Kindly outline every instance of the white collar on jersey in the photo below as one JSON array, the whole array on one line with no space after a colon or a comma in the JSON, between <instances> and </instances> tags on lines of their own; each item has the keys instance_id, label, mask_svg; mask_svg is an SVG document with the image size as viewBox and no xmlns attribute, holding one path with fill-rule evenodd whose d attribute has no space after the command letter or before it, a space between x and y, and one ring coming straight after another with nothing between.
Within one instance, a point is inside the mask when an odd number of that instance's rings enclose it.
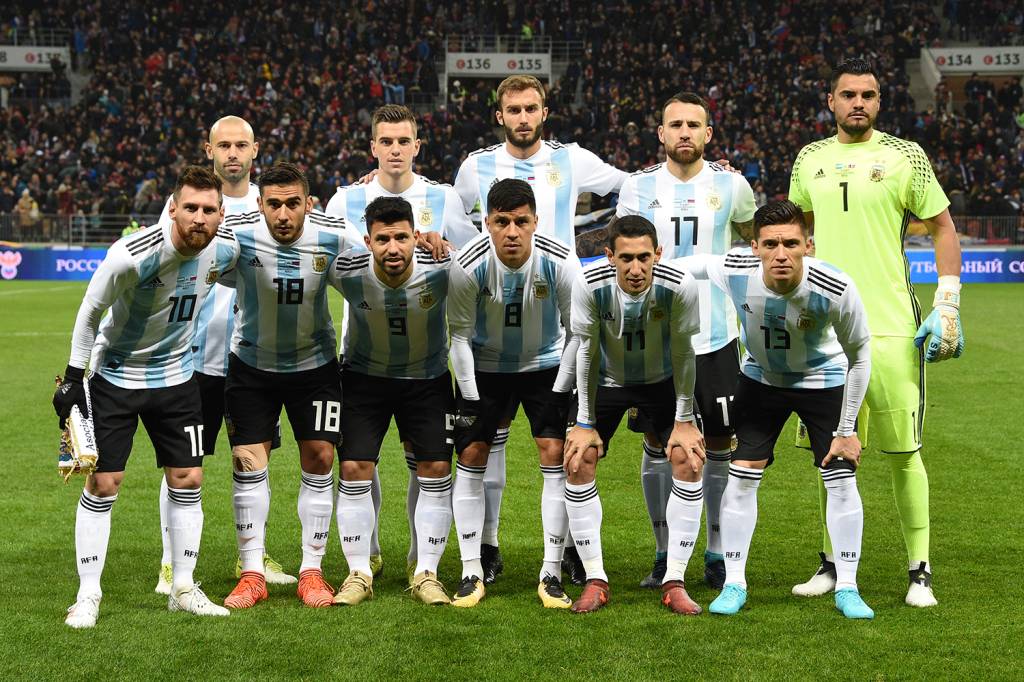
<instances>
[{"instance_id":1,"label":"white collar on jersey","mask_svg":"<svg viewBox=\"0 0 1024 682\"><path fill-rule=\"evenodd\" d=\"M616 282L614 287L615 299L618 308L619 326L616 337L621 338L627 331L631 332L643 329L649 314L650 302L652 298L653 284L644 292L636 296L626 293L619 284L616 276Z\"/></svg>"}]
</instances>

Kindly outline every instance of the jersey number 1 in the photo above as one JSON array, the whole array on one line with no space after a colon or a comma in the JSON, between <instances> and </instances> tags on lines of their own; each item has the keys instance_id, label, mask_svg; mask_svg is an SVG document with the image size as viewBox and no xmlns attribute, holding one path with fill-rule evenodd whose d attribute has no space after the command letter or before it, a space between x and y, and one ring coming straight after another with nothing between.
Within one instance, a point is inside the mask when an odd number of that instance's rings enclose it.
<instances>
[{"instance_id":1,"label":"jersey number 1","mask_svg":"<svg viewBox=\"0 0 1024 682\"><path fill-rule=\"evenodd\" d=\"M848 213L848 187L849 183L847 181L839 182L843 192L843 211Z\"/></svg>"}]
</instances>

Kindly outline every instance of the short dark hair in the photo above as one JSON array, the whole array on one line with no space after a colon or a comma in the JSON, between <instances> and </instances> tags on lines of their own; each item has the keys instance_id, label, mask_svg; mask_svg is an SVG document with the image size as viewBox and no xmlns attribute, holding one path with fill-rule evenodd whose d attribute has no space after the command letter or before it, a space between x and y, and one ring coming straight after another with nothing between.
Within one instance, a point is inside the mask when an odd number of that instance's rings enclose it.
<instances>
[{"instance_id":1,"label":"short dark hair","mask_svg":"<svg viewBox=\"0 0 1024 682\"><path fill-rule=\"evenodd\" d=\"M308 180L304 172L296 165L290 162L284 161L278 161L272 167L261 174L258 181L258 186L262 197L265 186L275 186L297 184L302 185L304 196L309 196L309 185Z\"/></svg>"},{"instance_id":2,"label":"short dark hair","mask_svg":"<svg viewBox=\"0 0 1024 682\"><path fill-rule=\"evenodd\" d=\"M411 204L401 197L391 197L381 196L370 202L365 209L365 219L367 234L372 234L372 227L376 222L385 225L391 225L407 220L412 230L415 226Z\"/></svg>"},{"instance_id":3,"label":"short dark hair","mask_svg":"<svg viewBox=\"0 0 1024 682\"><path fill-rule=\"evenodd\" d=\"M830 80L830 92L834 92L841 76L845 74L856 75L872 75L876 81L876 84L880 84L878 76L872 64L866 59L859 57L854 57L846 60L836 65L831 73Z\"/></svg>"},{"instance_id":4,"label":"short dark hair","mask_svg":"<svg viewBox=\"0 0 1024 682\"><path fill-rule=\"evenodd\" d=\"M615 244L618 237L634 238L647 236L651 238L654 249L658 249L658 242L657 231L653 223L645 217L638 215L626 215L614 219L607 227L608 239L608 247L613 253L615 249Z\"/></svg>"},{"instance_id":5,"label":"short dark hair","mask_svg":"<svg viewBox=\"0 0 1024 682\"><path fill-rule=\"evenodd\" d=\"M765 226L789 224L798 224L805 238L809 236L809 231L805 215L802 209L790 200L778 200L767 203L756 211L754 215L754 239L758 240L760 229Z\"/></svg>"},{"instance_id":6,"label":"short dark hair","mask_svg":"<svg viewBox=\"0 0 1024 682\"><path fill-rule=\"evenodd\" d=\"M488 213L507 211L512 211L527 204L532 212L536 214L536 200L532 187L525 181L517 179L504 179L493 184L487 194Z\"/></svg>"},{"instance_id":7,"label":"short dark hair","mask_svg":"<svg viewBox=\"0 0 1024 682\"><path fill-rule=\"evenodd\" d=\"M194 189L204 190L215 189L218 193L219 201L222 201L222 180L209 168L196 165L189 165L184 167L178 176L173 192L175 202L179 201L182 188L188 186Z\"/></svg>"},{"instance_id":8,"label":"short dark hair","mask_svg":"<svg viewBox=\"0 0 1024 682\"><path fill-rule=\"evenodd\" d=\"M371 118L371 134L375 140L378 123L388 123L395 124L407 121L411 124L414 138L417 136L417 123L415 115L410 109L403 105L391 104L385 104L374 111Z\"/></svg>"},{"instance_id":9,"label":"short dark hair","mask_svg":"<svg viewBox=\"0 0 1024 682\"><path fill-rule=\"evenodd\" d=\"M707 101L702 97L695 93L686 91L682 91L673 95L665 101L662 107L662 121L664 124L664 112L670 104L678 102L680 103L698 105L704 110L705 116L705 123L710 126L710 110Z\"/></svg>"}]
</instances>

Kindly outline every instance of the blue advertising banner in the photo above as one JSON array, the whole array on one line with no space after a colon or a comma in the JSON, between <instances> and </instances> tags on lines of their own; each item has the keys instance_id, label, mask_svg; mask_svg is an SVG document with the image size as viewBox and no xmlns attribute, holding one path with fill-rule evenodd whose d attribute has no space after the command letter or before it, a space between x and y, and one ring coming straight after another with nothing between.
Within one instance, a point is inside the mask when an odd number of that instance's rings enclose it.
<instances>
[{"instance_id":1,"label":"blue advertising banner","mask_svg":"<svg viewBox=\"0 0 1024 682\"><path fill-rule=\"evenodd\" d=\"M1014 282L1024 284L1024 250L1017 249L964 250L961 277L962 283ZM923 250L910 250L906 252L910 267L912 283L938 283L933 249ZM605 256L594 256L581 259L585 264Z\"/></svg>"},{"instance_id":2,"label":"blue advertising banner","mask_svg":"<svg viewBox=\"0 0 1024 682\"><path fill-rule=\"evenodd\" d=\"M23 248L8 244L0 244L0 276L4 280L88 280L106 255L107 248L52 247L46 248ZM1024 249L963 250L962 283L1003 282L1024 282ZM935 283L937 279L933 251L929 249L907 251L912 283ZM586 263L603 256L581 259Z\"/></svg>"},{"instance_id":3,"label":"blue advertising banner","mask_svg":"<svg viewBox=\"0 0 1024 682\"><path fill-rule=\"evenodd\" d=\"M17 248L12 245L0 245L0 276L4 280L88 280L107 254L106 248L23 248Z\"/></svg>"}]
</instances>

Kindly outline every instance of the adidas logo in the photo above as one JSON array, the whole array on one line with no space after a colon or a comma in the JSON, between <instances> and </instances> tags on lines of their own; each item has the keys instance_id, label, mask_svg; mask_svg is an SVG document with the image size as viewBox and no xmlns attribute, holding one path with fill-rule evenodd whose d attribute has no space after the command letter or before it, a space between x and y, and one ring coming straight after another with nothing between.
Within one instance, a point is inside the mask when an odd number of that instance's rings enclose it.
<instances>
[{"instance_id":1,"label":"adidas logo","mask_svg":"<svg viewBox=\"0 0 1024 682\"><path fill-rule=\"evenodd\" d=\"M258 257L259 256L254 256L253 258L249 260L249 265L253 267L263 267L262 263L261 262Z\"/></svg>"},{"instance_id":2,"label":"adidas logo","mask_svg":"<svg viewBox=\"0 0 1024 682\"><path fill-rule=\"evenodd\" d=\"M362 310L372 310L371 308L365 300L363 300L357 307Z\"/></svg>"},{"instance_id":3,"label":"adidas logo","mask_svg":"<svg viewBox=\"0 0 1024 682\"><path fill-rule=\"evenodd\" d=\"M610 321L614 321L614 316L611 311L607 311L602 314L601 319L603 320Z\"/></svg>"},{"instance_id":4,"label":"adidas logo","mask_svg":"<svg viewBox=\"0 0 1024 682\"><path fill-rule=\"evenodd\" d=\"M147 288L155 288L164 287L164 283L162 281L159 277L156 277L143 286Z\"/></svg>"},{"instance_id":5,"label":"adidas logo","mask_svg":"<svg viewBox=\"0 0 1024 682\"><path fill-rule=\"evenodd\" d=\"M752 310L748 304L744 303L741 307L743 311L747 313L752 314Z\"/></svg>"},{"instance_id":6,"label":"adidas logo","mask_svg":"<svg viewBox=\"0 0 1024 682\"><path fill-rule=\"evenodd\" d=\"M825 177L825 175L823 171L824 170L820 168L817 172L813 177L813 179L820 179Z\"/></svg>"},{"instance_id":7,"label":"adidas logo","mask_svg":"<svg viewBox=\"0 0 1024 682\"><path fill-rule=\"evenodd\" d=\"M661 208L661 205L657 198L656 198L648 205L647 209L650 210L654 209Z\"/></svg>"}]
</instances>

